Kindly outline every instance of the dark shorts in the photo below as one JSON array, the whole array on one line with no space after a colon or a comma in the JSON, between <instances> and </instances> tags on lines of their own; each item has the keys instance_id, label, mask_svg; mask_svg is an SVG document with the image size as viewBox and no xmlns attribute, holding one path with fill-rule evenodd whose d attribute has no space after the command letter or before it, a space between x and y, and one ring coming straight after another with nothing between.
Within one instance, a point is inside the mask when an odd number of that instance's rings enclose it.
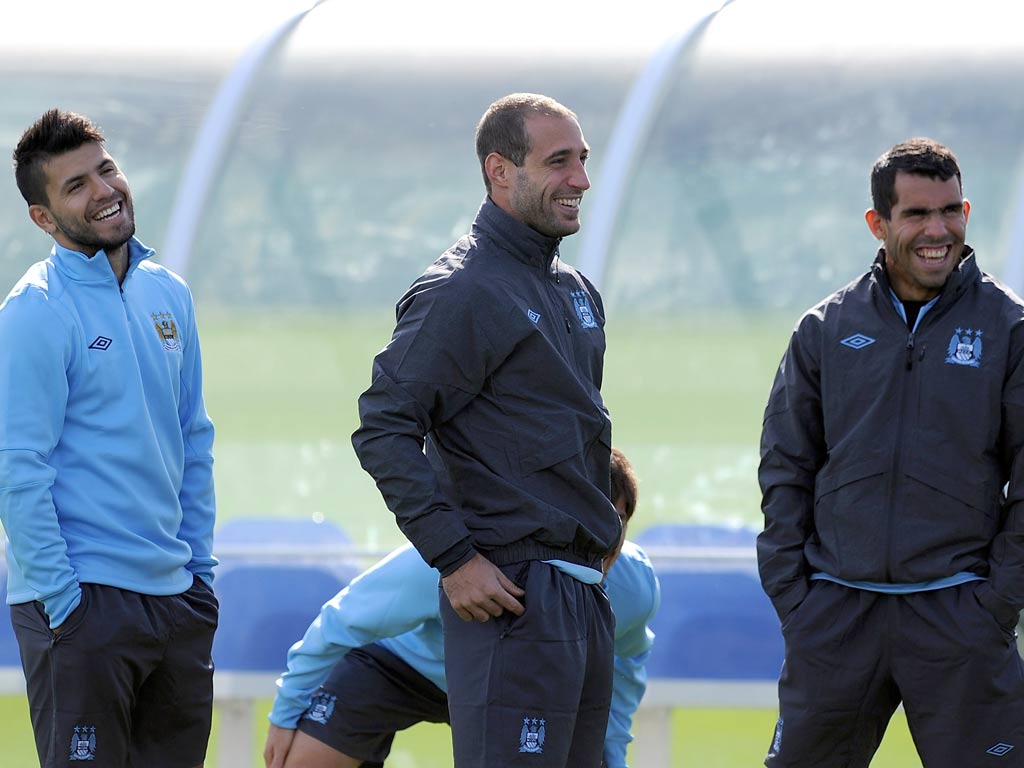
<instances>
[{"instance_id":1,"label":"dark shorts","mask_svg":"<svg viewBox=\"0 0 1024 768\"><path fill-rule=\"evenodd\" d=\"M779 683L780 719L765 764L774 768L863 768L868 766L898 705L902 702L915 745L925 767L1018 768L1024 765L1024 669L1011 628L1003 627L975 596L979 581L938 590L902 595L888 595L849 588L827 581L814 581L807 597L783 622L787 656Z\"/></svg>"},{"instance_id":2,"label":"dark shorts","mask_svg":"<svg viewBox=\"0 0 1024 768\"><path fill-rule=\"evenodd\" d=\"M446 694L430 681L394 654L379 645L371 644L351 651L336 665L325 682L313 696L311 704L298 723L297 729L345 755L361 760L367 768L381 767L390 752L396 732L423 721L435 723L448 722L448 700Z\"/></svg>"},{"instance_id":3,"label":"dark shorts","mask_svg":"<svg viewBox=\"0 0 1024 768\"><path fill-rule=\"evenodd\" d=\"M440 595L455 763L456 768L527 766L531 768L597 768L601 765L612 689L614 641L614 620L607 596L599 585L586 585L545 562L535 561L500 567L507 577L526 590L524 615L517 617L508 612L486 622L464 622L453 610L442 588Z\"/></svg>"},{"instance_id":4,"label":"dark shorts","mask_svg":"<svg viewBox=\"0 0 1024 768\"><path fill-rule=\"evenodd\" d=\"M192 587L182 595L150 596L103 585L82 584L82 600L55 635L40 602L11 605L11 614L26 677L30 712L40 763L43 768L86 764L93 768L192 768L204 761L211 723L213 694L211 648L219 610L212 590L197 577Z\"/></svg>"}]
</instances>

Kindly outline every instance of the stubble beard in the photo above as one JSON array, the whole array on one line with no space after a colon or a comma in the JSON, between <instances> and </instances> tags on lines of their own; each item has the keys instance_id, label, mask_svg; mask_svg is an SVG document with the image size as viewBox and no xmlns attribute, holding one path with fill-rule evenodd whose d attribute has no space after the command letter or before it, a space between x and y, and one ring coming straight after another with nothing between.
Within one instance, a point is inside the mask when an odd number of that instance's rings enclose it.
<instances>
[{"instance_id":1,"label":"stubble beard","mask_svg":"<svg viewBox=\"0 0 1024 768\"><path fill-rule=\"evenodd\" d=\"M122 203L127 212L125 225L118 232L117 236L112 238L104 238L96 234L93 228L86 224L80 224L51 213L58 228L71 242L89 249L103 250L107 254L122 247L134 236L136 229L133 212L127 201Z\"/></svg>"},{"instance_id":2,"label":"stubble beard","mask_svg":"<svg viewBox=\"0 0 1024 768\"><path fill-rule=\"evenodd\" d=\"M536 231L548 237L559 238L573 234L579 229L578 219L568 222L560 220L553 210L546 207L543 193L539 192L521 176L516 182L510 202L522 221Z\"/></svg>"}]
</instances>

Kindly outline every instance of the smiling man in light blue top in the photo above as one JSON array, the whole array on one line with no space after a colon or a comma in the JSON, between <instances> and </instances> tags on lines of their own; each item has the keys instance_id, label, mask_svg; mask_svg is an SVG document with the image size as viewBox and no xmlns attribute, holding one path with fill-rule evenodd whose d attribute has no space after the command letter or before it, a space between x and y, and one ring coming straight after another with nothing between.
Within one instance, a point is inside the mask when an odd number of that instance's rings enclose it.
<instances>
[{"instance_id":1,"label":"smiling man in light blue top","mask_svg":"<svg viewBox=\"0 0 1024 768\"><path fill-rule=\"evenodd\" d=\"M15 176L33 222L56 241L48 258L32 266L0 306L0 515L9 542L6 552L10 575L7 598L22 657L38 754L43 767L88 760L91 765L193 768L204 763L212 710L212 641L218 608L212 590L214 503L212 464L213 427L203 403L200 352L192 296L182 279L150 260L155 253L136 239L132 198L127 180L104 146L104 135L87 117L51 109L24 133L14 153Z\"/></svg>"}]
</instances>

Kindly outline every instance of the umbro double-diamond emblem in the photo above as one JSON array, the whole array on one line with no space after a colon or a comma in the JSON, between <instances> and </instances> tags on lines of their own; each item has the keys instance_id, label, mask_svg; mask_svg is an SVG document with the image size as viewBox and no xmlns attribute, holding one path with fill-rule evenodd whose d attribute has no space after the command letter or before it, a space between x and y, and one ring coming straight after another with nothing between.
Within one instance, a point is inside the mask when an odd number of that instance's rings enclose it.
<instances>
[{"instance_id":1,"label":"umbro double-diamond emblem","mask_svg":"<svg viewBox=\"0 0 1024 768\"><path fill-rule=\"evenodd\" d=\"M846 338L840 341L840 343L854 350L858 350L868 346L874 343L875 339L860 333L857 333Z\"/></svg>"},{"instance_id":2,"label":"umbro double-diamond emblem","mask_svg":"<svg viewBox=\"0 0 1024 768\"><path fill-rule=\"evenodd\" d=\"M99 336L89 345L89 349L94 349L104 351L110 347L112 343L112 339L104 336Z\"/></svg>"}]
</instances>

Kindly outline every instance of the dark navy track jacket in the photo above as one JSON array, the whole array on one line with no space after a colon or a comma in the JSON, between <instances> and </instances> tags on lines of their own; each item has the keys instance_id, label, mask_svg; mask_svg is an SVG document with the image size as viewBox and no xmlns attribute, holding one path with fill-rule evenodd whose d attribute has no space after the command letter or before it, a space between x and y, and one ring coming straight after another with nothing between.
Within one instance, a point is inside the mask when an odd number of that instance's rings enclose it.
<instances>
[{"instance_id":1,"label":"dark navy track jacket","mask_svg":"<svg viewBox=\"0 0 1024 768\"><path fill-rule=\"evenodd\" d=\"M947 281L942 294L911 332L893 304L881 251L871 270L813 308L800 319L775 380L764 417L759 475L766 526L757 543L762 583L783 618L807 595L809 575L817 571L845 580L892 584L918 584L968 572L989 578L978 590L979 599L1006 625L1012 625L1024 603L1024 326L1022 300L978 268L972 250L966 249L964 259Z\"/></svg>"},{"instance_id":2,"label":"dark navy track jacket","mask_svg":"<svg viewBox=\"0 0 1024 768\"><path fill-rule=\"evenodd\" d=\"M487 198L470 231L419 277L397 304L397 324L390 343L375 357L370 388L359 398L360 425L352 441L363 468L372 475L402 530L428 563L447 575L480 552L499 565L530 559L558 559L599 568L601 559L619 539L620 524L610 500L611 423L600 393L605 346L603 305L595 288L582 275L558 260L558 239L548 238L512 218Z\"/></svg>"}]
</instances>

